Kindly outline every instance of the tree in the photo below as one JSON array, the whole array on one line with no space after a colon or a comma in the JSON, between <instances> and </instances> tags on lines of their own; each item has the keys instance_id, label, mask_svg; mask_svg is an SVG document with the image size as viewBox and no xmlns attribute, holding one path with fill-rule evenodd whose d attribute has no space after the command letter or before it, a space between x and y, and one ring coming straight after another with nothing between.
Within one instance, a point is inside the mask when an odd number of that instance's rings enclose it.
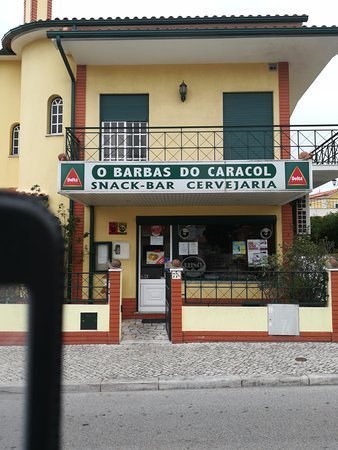
<instances>
[{"instance_id":1,"label":"tree","mask_svg":"<svg viewBox=\"0 0 338 450\"><path fill-rule=\"evenodd\" d=\"M311 217L311 237L313 241L318 242L319 240L326 239L329 241L333 242L334 249L338 250L338 213L331 213L322 217Z\"/></svg>"},{"instance_id":2,"label":"tree","mask_svg":"<svg viewBox=\"0 0 338 450\"><path fill-rule=\"evenodd\" d=\"M291 245L283 245L280 252L270 258L267 265L263 271L263 278L262 287L264 294L268 301L287 303L326 305L326 287L327 275L325 271L325 263L327 259L327 255L332 251L332 243L326 240L322 240L315 242L308 236L296 236Z\"/></svg>"}]
</instances>

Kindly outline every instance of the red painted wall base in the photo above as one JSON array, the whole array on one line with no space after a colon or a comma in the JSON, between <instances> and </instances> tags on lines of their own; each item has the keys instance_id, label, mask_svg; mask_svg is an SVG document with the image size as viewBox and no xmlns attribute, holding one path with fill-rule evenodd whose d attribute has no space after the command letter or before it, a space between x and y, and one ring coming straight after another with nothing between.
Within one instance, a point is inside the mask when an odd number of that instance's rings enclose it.
<instances>
[{"instance_id":1,"label":"red painted wall base","mask_svg":"<svg viewBox=\"0 0 338 450\"><path fill-rule=\"evenodd\" d=\"M224 342L231 341L254 342L328 342L332 342L332 333L328 332L304 332L299 335L301 336L271 336L264 332L229 332L203 331L194 332L183 332L183 342L187 343L198 342Z\"/></svg>"}]
</instances>

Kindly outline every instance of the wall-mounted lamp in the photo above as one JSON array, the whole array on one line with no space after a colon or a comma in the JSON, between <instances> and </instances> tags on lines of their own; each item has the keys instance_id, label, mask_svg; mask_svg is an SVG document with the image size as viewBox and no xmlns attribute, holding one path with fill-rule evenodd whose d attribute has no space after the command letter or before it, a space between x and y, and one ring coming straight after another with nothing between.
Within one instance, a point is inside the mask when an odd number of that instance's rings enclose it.
<instances>
[{"instance_id":1,"label":"wall-mounted lamp","mask_svg":"<svg viewBox=\"0 0 338 450\"><path fill-rule=\"evenodd\" d=\"M179 87L179 92L181 99L182 103L183 102L186 100L187 92L187 86L183 80Z\"/></svg>"},{"instance_id":2,"label":"wall-mounted lamp","mask_svg":"<svg viewBox=\"0 0 338 450\"><path fill-rule=\"evenodd\" d=\"M338 180L337 180L335 177L332 181L333 186L336 187L337 185Z\"/></svg>"}]
</instances>

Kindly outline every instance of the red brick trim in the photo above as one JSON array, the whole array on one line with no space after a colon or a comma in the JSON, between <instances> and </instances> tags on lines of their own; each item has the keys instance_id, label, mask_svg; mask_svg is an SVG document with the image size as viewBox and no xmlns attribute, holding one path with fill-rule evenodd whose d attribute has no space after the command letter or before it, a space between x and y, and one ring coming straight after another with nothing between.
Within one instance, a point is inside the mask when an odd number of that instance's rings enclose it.
<instances>
[{"instance_id":1,"label":"red brick trim","mask_svg":"<svg viewBox=\"0 0 338 450\"><path fill-rule=\"evenodd\" d=\"M136 312L132 318L135 319L165 319L165 314L163 313L140 313Z\"/></svg>"},{"instance_id":2,"label":"red brick trim","mask_svg":"<svg viewBox=\"0 0 338 450\"><path fill-rule=\"evenodd\" d=\"M37 19L37 8L38 0L31 0L31 7L30 18L31 22L36 21Z\"/></svg>"},{"instance_id":3,"label":"red brick trim","mask_svg":"<svg viewBox=\"0 0 338 450\"><path fill-rule=\"evenodd\" d=\"M299 335L301 336L270 336L265 332L241 332L211 331L183 331L183 342L187 343L198 342L224 342L233 341L256 342L330 342L332 339L332 333L328 332L304 332Z\"/></svg>"},{"instance_id":4,"label":"red brick trim","mask_svg":"<svg viewBox=\"0 0 338 450\"><path fill-rule=\"evenodd\" d=\"M289 77L289 66L288 62L280 62L278 65L278 73L279 95L279 121L280 125L284 126L282 132L281 138L282 152L281 159L290 159L291 155L290 148L290 132L288 127L290 123L290 100Z\"/></svg>"},{"instance_id":5,"label":"red brick trim","mask_svg":"<svg viewBox=\"0 0 338 450\"><path fill-rule=\"evenodd\" d=\"M53 0L48 0L47 7L47 20L51 20L52 16L52 6Z\"/></svg>"},{"instance_id":6,"label":"red brick trim","mask_svg":"<svg viewBox=\"0 0 338 450\"><path fill-rule=\"evenodd\" d=\"M133 319L136 313L136 308L137 303L136 302L136 298L123 298L122 301L122 319Z\"/></svg>"},{"instance_id":7,"label":"red brick trim","mask_svg":"<svg viewBox=\"0 0 338 450\"><path fill-rule=\"evenodd\" d=\"M78 332L63 332L62 337L63 345L88 344L109 344L109 339L108 332L88 331L80 331ZM25 332L0 332L0 346L19 346L26 345L27 333Z\"/></svg>"},{"instance_id":8,"label":"red brick trim","mask_svg":"<svg viewBox=\"0 0 338 450\"><path fill-rule=\"evenodd\" d=\"M108 344L109 342L108 332L88 331L81 331L77 332L63 332L62 335L63 345L71 345L92 344Z\"/></svg>"},{"instance_id":9,"label":"red brick trim","mask_svg":"<svg viewBox=\"0 0 338 450\"><path fill-rule=\"evenodd\" d=\"M142 313L137 311L137 303L136 298L123 298L122 301L122 320L127 319L147 319L145 318L154 319L164 319L166 314L162 313Z\"/></svg>"},{"instance_id":10,"label":"red brick trim","mask_svg":"<svg viewBox=\"0 0 338 450\"><path fill-rule=\"evenodd\" d=\"M110 285L109 294L109 334L108 339L110 344L119 344L121 339L120 332L121 308L121 270L110 270L109 273L109 287Z\"/></svg>"},{"instance_id":11,"label":"red brick trim","mask_svg":"<svg viewBox=\"0 0 338 450\"><path fill-rule=\"evenodd\" d=\"M294 234L293 217L292 206L289 202L289 204L283 205L281 210L282 220L282 238L283 244L290 245L293 241Z\"/></svg>"},{"instance_id":12,"label":"red brick trim","mask_svg":"<svg viewBox=\"0 0 338 450\"><path fill-rule=\"evenodd\" d=\"M179 343L183 343L182 324L182 279L171 279L171 340L173 344Z\"/></svg>"},{"instance_id":13,"label":"red brick trim","mask_svg":"<svg viewBox=\"0 0 338 450\"><path fill-rule=\"evenodd\" d=\"M27 333L25 332L0 332L0 346L10 346L25 345L26 343Z\"/></svg>"},{"instance_id":14,"label":"red brick trim","mask_svg":"<svg viewBox=\"0 0 338 450\"><path fill-rule=\"evenodd\" d=\"M85 207L82 204L74 202L74 207L73 214L77 221L76 228L74 233L73 242L72 269L73 272L83 272L83 246L84 224ZM87 67L83 65L77 65L75 93L76 95L75 106L75 127L85 127L86 123L86 81Z\"/></svg>"},{"instance_id":15,"label":"red brick trim","mask_svg":"<svg viewBox=\"0 0 338 450\"><path fill-rule=\"evenodd\" d=\"M338 271L334 270L330 271L331 285L331 291L332 311L332 341L337 342L338 342Z\"/></svg>"}]
</instances>

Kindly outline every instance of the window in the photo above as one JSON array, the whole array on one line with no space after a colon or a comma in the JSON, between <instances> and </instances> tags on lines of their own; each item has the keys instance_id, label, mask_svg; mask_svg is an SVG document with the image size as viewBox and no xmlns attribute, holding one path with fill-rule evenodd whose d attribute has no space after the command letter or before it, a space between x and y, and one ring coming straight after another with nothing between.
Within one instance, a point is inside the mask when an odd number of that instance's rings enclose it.
<instances>
[{"instance_id":1,"label":"window","mask_svg":"<svg viewBox=\"0 0 338 450\"><path fill-rule=\"evenodd\" d=\"M105 121L102 124L102 149L101 160L106 161L146 161L147 157L147 148L148 144L147 133L147 122L106 121Z\"/></svg>"},{"instance_id":2,"label":"window","mask_svg":"<svg viewBox=\"0 0 338 450\"><path fill-rule=\"evenodd\" d=\"M13 156L18 156L19 154L19 144L20 128L20 124L17 124L13 126L11 136L11 149L10 154Z\"/></svg>"},{"instance_id":3,"label":"window","mask_svg":"<svg viewBox=\"0 0 338 450\"><path fill-rule=\"evenodd\" d=\"M147 161L149 109L149 101L148 94L101 94L100 99L101 146L101 161Z\"/></svg>"},{"instance_id":4,"label":"window","mask_svg":"<svg viewBox=\"0 0 338 450\"><path fill-rule=\"evenodd\" d=\"M61 97L56 97L50 101L50 118L49 133L52 134L60 134L62 133L63 121L63 101Z\"/></svg>"},{"instance_id":5,"label":"window","mask_svg":"<svg viewBox=\"0 0 338 450\"><path fill-rule=\"evenodd\" d=\"M298 235L301 235L310 234L310 228L309 205L309 196L305 196L297 200L296 205L296 230Z\"/></svg>"},{"instance_id":6,"label":"window","mask_svg":"<svg viewBox=\"0 0 338 450\"><path fill-rule=\"evenodd\" d=\"M109 267L109 262L111 261L112 257L112 243L110 242L97 242L95 243L94 244L94 264L95 270L96 272L103 271L107 271Z\"/></svg>"}]
</instances>

